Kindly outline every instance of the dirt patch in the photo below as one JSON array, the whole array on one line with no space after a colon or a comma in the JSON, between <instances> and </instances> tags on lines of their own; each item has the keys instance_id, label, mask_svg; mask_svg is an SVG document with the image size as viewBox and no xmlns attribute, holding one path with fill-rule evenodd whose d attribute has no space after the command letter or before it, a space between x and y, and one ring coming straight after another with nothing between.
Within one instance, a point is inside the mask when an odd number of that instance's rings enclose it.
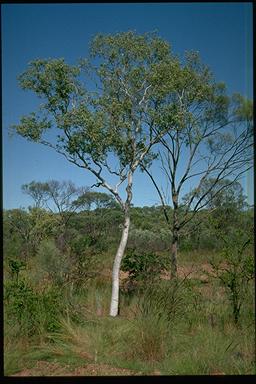
<instances>
[{"instance_id":1,"label":"dirt patch","mask_svg":"<svg viewBox=\"0 0 256 384\"><path fill-rule=\"evenodd\" d=\"M57 363L42 361L38 361L34 367L30 369L26 369L22 371L10 376L21 376L25 377L30 376L131 376L142 375L142 373L134 371L128 369L112 367L112 366L104 364L87 364L81 367L73 368L68 365L61 365Z\"/></svg>"},{"instance_id":2,"label":"dirt patch","mask_svg":"<svg viewBox=\"0 0 256 384\"><path fill-rule=\"evenodd\" d=\"M177 274L179 278L197 279L204 283L208 283L209 281L209 277L210 275L214 275L213 269L210 264L206 263L205 263L197 265L191 264L180 266L178 266L177 270ZM170 276L169 277L165 277L166 279L170 278Z\"/></svg>"},{"instance_id":3,"label":"dirt patch","mask_svg":"<svg viewBox=\"0 0 256 384\"><path fill-rule=\"evenodd\" d=\"M209 278L209 274L212 275L214 274L212 267L209 263L204 263L198 265L190 264L179 266L178 266L177 270L177 274L179 278L198 279L202 281L203 282L208 282ZM105 269L101 274L102 277L108 280L111 279L112 271L109 269ZM121 283L126 281L129 277L129 272L125 272L121 270L120 273L120 281ZM170 280L170 272L165 270L161 272L160 278L166 280Z\"/></svg>"},{"instance_id":4,"label":"dirt patch","mask_svg":"<svg viewBox=\"0 0 256 384\"><path fill-rule=\"evenodd\" d=\"M120 271L120 279L121 281L126 280L129 276L129 272Z\"/></svg>"},{"instance_id":5,"label":"dirt patch","mask_svg":"<svg viewBox=\"0 0 256 384\"><path fill-rule=\"evenodd\" d=\"M225 375L225 373L220 371L214 371L209 374L215 376L218 375Z\"/></svg>"},{"instance_id":6,"label":"dirt patch","mask_svg":"<svg viewBox=\"0 0 256 384\"><path fill-rule=\"evenodd\" d=\"M141 375L141 373L140 373L126 369L120 368L116 368L108 365L102 364L89 364L85 367L81 367L74 370L73 374L76 376L81 376L85 375L92 376L130 376Z\"/></svg>"},{"instance_id":7,"label":"dirt patch","mask_svg":"<svg viewBox=\"0 0 256 384\"><path fill-rule=\"evenodd\" d=\"M65 372L68 367L69 366L63 366L57 363L42 361L37 361L36 365L32 368L31 369L27 369L10 376L62 376Z\"/></svg>"}]
</instances>

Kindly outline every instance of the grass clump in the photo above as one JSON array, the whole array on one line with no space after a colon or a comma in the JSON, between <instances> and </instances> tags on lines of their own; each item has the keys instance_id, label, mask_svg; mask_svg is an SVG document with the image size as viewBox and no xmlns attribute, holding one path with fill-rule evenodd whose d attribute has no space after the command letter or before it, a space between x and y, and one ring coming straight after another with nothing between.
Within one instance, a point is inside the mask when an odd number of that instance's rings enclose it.
<instances>
[{"instance_id":1,"label":"grass clump","mask_svg":"<svg viewBox=\"0 0 256 384\"><path fill-rule=\"evenodd\" d=\"M241 311L241 321L236 325L232 320L232 310L224 289L215 278L203 284L197 279L188 277L169 280L156 279L143 290L136 290L127 301L125 292L121 291L121 315L116 318L109 317L108 312L111 289L110 280L97 276L77 289L70 290L68 285L58 286L59 296L53 296L56 289L53 281L49 279L48 284L34 287L25 271L21 275L5 282L5 317L5 374L9 375L25 368L36 366L38 360L59 364L72 372L77 368L95 365L129 369L133 374L154 375L176 375L253 374L255 357L254 350L253 302L253 285ZM54 327L47 326L52 322Z\"/></svg>"}]
</instances>

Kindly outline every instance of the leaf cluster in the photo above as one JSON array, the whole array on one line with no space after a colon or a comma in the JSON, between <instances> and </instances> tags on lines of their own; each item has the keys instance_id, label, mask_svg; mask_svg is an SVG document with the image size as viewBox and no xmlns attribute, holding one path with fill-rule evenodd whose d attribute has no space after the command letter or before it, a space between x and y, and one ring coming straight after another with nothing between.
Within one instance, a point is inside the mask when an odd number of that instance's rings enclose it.
<instances>
[{"instance_id":1,"label":"leaf cluster","mask_svg":"<svg viewBox=\"0 0 256 384\"><path fill-rule=\"evenodd\" d=\"M129 278L136 281L154 279L160 275L161 271L166 267L164 258L160 257L155 253L145 252L138 252L134 249L129 249L127 253L122 261L121 270L129 272Z\"/></svg>"}]
</instances>

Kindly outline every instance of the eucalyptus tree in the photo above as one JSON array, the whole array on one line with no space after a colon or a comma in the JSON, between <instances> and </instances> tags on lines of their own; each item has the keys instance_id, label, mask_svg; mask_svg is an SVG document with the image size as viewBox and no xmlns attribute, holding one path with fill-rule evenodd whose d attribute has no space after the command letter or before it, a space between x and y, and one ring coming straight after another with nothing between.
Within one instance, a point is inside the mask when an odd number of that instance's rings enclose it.
<instances>
[{"instance_id":1,"label":"eucalyptus tree","mask_svg":"<svg viewBox=\"0 0 256 384\"><path fill-rule=\"evenodd\" d=\"M4 226L5 230L4 235L4 246L9 248L12 253L16 254L20 257L23 255L26 261L30 256L34 256L42 240L46 239L53 234L56 223L54 219L50 213L36 207L29 207L29 210L21 209L15 209L4 212ZM16 241L21 242L21 251L17 249L13 252Z\"/></svg>"},{"instance_id":2,"label":"eucalyptus tree","mask_svg":"<svg viewBox=\"0 0 256 384\"><path fill-rule=\"evenodd\" d=\"M78 199L73 203L76 205L80 208L85 209L90 211L91 209L96 208L96 209L103 208L112 208L119 207L114 198L110 195L106 193L91 191L87 190L78 197Z\"/></svg>"},{"instance_id":3,"label":"eucalyptus tree","mask_svg":"<svg viewBox=\"0 0 256 384\"><path fill-rule=\"evenodd\" d=\"M148 174L158 193L162 204L166 221L172 234L171 251L171 275L175 277L177 270L177 248L181 229L203 208L210 207L210 203L216 200L216 196L238 180L252 165L252 137L253 133L252 120L252 102L238 94L227 96L225 84L216 82L208 67L202 64L198 53L187 52L184 61L176 62L175 72L170 66L166 68L169 75L166 85L165 91L169 96L169 107L174 111L176 118L170 123L164 114L158 126L167 132L161 139L161 149L159 155L161 162L161 167L169 190L168 195L163 191L163 187L149 169L142 164L142 169ZM167 204L172 201L173 211L167 210ZM189 192L183 200L181 199L187 189ZM230 182L223 182L228 178Z\"/></svg>"},{"instance_id":4,"label":"eucalyptus tree","mask_svg":"<svg viewBox=\"0 0 256 384\"><path fill-rule=\"evenodd\" d=\"M70 215L80 206L77 201L81 196L87 192L88 188L80 188L76 187L72 181L66 181L51 180L44 182L39 182L33 181L27 184L22 184L22 192L30 196L34 201L35 207L40 208L46 208L53 212L57 212L60 216L62 221L65 223L69 220Z\"/></svg>"},{"instance_id":5,"label":"eucalyptus tree","mask_svg":"<svg viewBox=\"0 0 256 384\"><path fill-rule=\"evenodd\" d=\"M27 184L23 184L21 188L23 193L26 194L31 197L34 203L35 208L42 208L45 206L46 202L45 188L44 188L42 183L40 182L33 181Z\"/></svg>"},{"instance_id":6,"label":"eucalyptus tree","mask_svg":"<svg viewBox=\"0 0 256 384\"><path fill-rule=\"evenodd\" d=\"M130 208L132 200L133 175L143 160L146 167L153 159L152 146L157 143L164 133L159 127L163 114L170 123L173 117L165 92L166 73L165 68L175 67L176 59L172 54L168 43L154 34L137 35L134 31L110 35L98 35L91 41L89 58L80 60L78 65L71 66L62 59L38 59L30 62L28 68L19 78L22 89L33 91L43 102L37 111L21 118L20 123L13 126L16 133L33 142L42 144L55 150L73 164L93 174L96 178L95 186L105 188L112 194L123 211L124 219L121 238L114 261L112 277L112 293L110 315L115 317L118 313L119 293L119 274L121 261L126 247L130 224Z\"/></svg>"},{"instance_id":7,"label":"eucalyptus tree","mask_svg":"<svg viewBox=\"0 0 256 384\"><path fill-rule=\"evenodd\" d=\"M232 212L233 211L241 211L248 207L242 186L238 181L231 180L227 179L222 179L217 182L216 183L216 179L209 178L203 180L199 188L195 190L194 189L183 197L183 201L185 202L191 198L194 195L195 203L199 201L199 198L203 206L211 210L223 210Z\"/></svg>"},{"instance_id":8,"label":"eucalyptus tree","mask_svg":"<svg viewBox=\"0 0 256 384\"><path fill-rule=\"evenodd\" d=\"M34 201L36 208L45 208L55 215L55 223L57 224L58 242L63 251L65 247L65 237L69 220L79 207L77 201L81 195L85 193L87 189L85 188L79 188L71 181L66 181L51 180L44 182L39 182L33 181L28 184L22 185L22 191L30 196Z\"/></svg>"}]
</instances>

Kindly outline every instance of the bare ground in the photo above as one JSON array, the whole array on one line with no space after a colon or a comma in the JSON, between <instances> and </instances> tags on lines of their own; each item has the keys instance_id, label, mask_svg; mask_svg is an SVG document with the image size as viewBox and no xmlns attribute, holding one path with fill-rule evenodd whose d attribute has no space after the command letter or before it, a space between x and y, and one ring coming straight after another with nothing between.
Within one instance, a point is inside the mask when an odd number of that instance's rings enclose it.
<instances>
[{"instance_id":1,"label":"bare ground","mask_svg":"<svg viewBox=\"0 0 256 384\"><path fill-rule=\"evenodd\" d=\"M206 283L209 281L209 275L214 275L213 269L212 268L210 264L206 263L203 263L198 265L192 264L187 264L182 266L178 266L177 271L177 273L178 277L183 278L194 279L198 279ZM169 280L170 278L170 273L166 271L161 274L161 278L164 279Z\"/></svg>"},{"instance_id":2,"label":"bare ground","mask_svg":"<svg viewBox=\"0 0 256 384\"><path fill-rule=\"evenodd\" d=\"M57 376L63 377L67 376L71 377L78 376L141 376L145 374L127 369L118 368L105 364L89 364L73 369L68 365L63 366L57 363L52 363L44 361L38 361L34 367L30 369L26 369L10 376L15 377L28 377L32 376L36 377ZM225 375L225 373L220 371L214 371L209 374L214 376L221 375ZM152 372L147 376L160 376L161 372L156 370Z\"/></svg>"},{"instance_id":3,"label":"bare ground","mask_svg":"<svg viewBox=\"0 0 256 384\"><path fill-rule=\"evenodd\" d=\"M134 371L127 369L113 367L109 365L103 364L94 364L90 363L80 367L73 368L68 365L61 365L57 363L48 362L44 361L37 361L36 365L30 369L26 369L10 376L58 376L129 376L142 375L142 373Z\"/></svg>"}]
</instances>

